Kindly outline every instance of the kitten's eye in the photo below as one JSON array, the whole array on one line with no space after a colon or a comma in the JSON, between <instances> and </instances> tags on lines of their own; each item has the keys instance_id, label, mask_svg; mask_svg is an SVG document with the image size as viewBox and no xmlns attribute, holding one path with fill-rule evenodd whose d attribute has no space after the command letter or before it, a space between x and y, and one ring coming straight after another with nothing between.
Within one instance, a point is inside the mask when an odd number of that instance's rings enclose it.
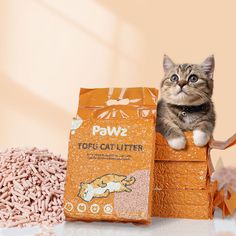
<instances>
[{"instance_id":1,"label":"kitten's eye","mask_svg":"<svg viewBox=\"0 0 236 236\"><path fill-rule=\"evenodd\" d=\"M177 82L179 79L177 75L175 74L171 76L170 80L173 82Z\"/></svg>"},{"instance_id":2,"label":"kitten's eye","mask_svg":"<svg viewBox=\"0 0 236 236\"><path fill-rule=\"evenodd\" d=\"M189 82L194 83L198 81L198 77L195 75L193 74L189 76L188 80Z\"/></svg>"}]
</instances>

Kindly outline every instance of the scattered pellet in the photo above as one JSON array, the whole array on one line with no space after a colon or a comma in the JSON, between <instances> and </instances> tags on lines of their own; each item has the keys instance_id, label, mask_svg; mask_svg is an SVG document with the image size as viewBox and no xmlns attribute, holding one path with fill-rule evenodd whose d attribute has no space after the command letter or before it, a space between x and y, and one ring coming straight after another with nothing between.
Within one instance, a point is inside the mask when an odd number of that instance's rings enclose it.
<instances>
[{"instance_id":1,"label":"scattered pellet","mask_svg":"<svg viewBox=\"0 0 236 236\"><path fill-rule=\"evenodd\" d=\"M0 227L22 227L32 225L53 225L64 221L64 215L62 207L64 190L64 185L66 166L66 161L50 152L46 149L39 149L34 147L30 149L26 148L13 148L0 152Z\"/></svg>"}]
</instances>

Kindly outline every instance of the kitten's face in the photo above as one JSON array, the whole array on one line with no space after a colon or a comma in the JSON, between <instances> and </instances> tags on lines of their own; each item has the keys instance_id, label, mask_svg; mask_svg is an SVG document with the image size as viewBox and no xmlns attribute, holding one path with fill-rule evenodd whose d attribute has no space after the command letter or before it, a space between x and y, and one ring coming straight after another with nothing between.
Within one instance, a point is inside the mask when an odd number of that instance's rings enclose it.
<instances>
[{"instance_id":1,"label":"kitten's face","mask_svg":"<svg viewBox=\"0 0 236 236\"><path fill-rule=\"evenodd\" d=\"M209 57L201 64L177 64L173 63L169 57L165 56L163 63L165 74L165 76L161 84L161 88L162 98L168 103L180 105L198 105L206 102L210 100L212 95L213 89L213 83L214 59L213 55Z\"/></svg>"}]
</instances>

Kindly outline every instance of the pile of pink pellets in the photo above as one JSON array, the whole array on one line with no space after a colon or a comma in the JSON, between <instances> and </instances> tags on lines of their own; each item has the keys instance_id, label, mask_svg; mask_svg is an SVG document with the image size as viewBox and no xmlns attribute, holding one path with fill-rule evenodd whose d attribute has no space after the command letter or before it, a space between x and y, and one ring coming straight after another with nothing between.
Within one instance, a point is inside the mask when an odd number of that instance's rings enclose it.
<instances>
[{"instance_id":1,"label":"pile of pink pellets","mask_svg":"<svg viewBox=\"0 0 236 236\"><path fill-rule=\"evenodd\" d=\"M63 201L64 187L66 168L66 161L59 156L57 156L47 150L41 150L37 148L33 148L29 149L25 148L12 148L0 153L0 227L18 227L38 225L53 225L64 221L63 206L62 207Z\"/></svg>"}]
</instances>

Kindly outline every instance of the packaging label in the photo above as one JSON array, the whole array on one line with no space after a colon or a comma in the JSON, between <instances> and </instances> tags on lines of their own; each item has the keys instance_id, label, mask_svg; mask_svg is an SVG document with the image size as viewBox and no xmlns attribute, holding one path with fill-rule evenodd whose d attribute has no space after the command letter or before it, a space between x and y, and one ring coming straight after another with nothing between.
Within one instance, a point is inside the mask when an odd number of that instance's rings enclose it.
<instances>
[{"instance_id":1,"label":"packaging label","mask_svg":"<svg viewBox=\"0 0 236 236\"><path fill-rule=\"evenodd\" d=\"M81 220L99 220L148 222L151 216L152 178L154 162L155 142L155 122L151 107L149 116L140 116L140 111L137 112L137 107L132 108L136 111L135 115L131 112L122 110L131 118L125 118L116 116L111 119L98 119L97 117L102 114L96 110L92 110L89 116L86 109L78 110L78 117L73 120L72 129L70 134L69 151L69 155L67 167L67 173L65 189L64 204L65 213L66 217ZM114 106L110 111L114 111ZM98 115L93 117L94 113Z\"/></svg>"}]
</instances>

